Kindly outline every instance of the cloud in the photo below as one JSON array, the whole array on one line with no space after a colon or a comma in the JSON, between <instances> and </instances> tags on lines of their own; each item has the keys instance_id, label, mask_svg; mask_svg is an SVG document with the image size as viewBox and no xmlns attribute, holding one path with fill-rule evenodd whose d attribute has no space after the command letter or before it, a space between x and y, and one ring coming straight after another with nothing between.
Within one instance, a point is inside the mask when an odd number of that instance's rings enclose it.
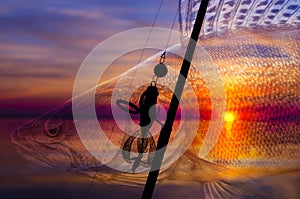
<instances>
[{"instance_id":1,"label":"cloud","mask_svg":"<svg viewBox=\"0 0 300 199\"><path fill-rule=\"evenodd\" d=\"M61 74L53 72L41 72L29 71L23 72L25 71L20 72L2 71L1 70L1 75L10 78L24 78L22 77L31 78L37 77L40 78L64 78L67 77L63 74Z\"/></svg>"},{"instance_id":2,"label":"cloud","mask_svg":"<svg viewBox=\"0 0 300 199\"><path fill-rule=\"evenodd\" d=\"M73 17L77 17L89 19L94 19L98 20L104 17L99 11L91 10L93 11L87 11L89 12L79 9L72 9L68 8L64 9L60 8L61 9L47 8L46 9L47 11L61 14L62 15Z\"/></svg>"},{"instance_id":3,"label":"cloud","mask_svg":"<svg viewBox=\"0 0 300 199\"><path fill-rule=\"evenodd\" d=\"M49 0L43 1L30 0L16 3L16 1L4 0L0 8L0 82L1 100L10 100L14 99L21 101L25 99L30 99L34 103L34 98L39 99L43 96L50 96L59 99L66 99L71 96L73 83L77 71L83 60L95 46L112 35L133 28L142 27L151 25L159 5L157 1L135 1L131 0L125 1L91 1L75 0L71 2L66 0L58 1L53 1ZM156 26L162 26L169 27L170 23L169 17L173 18L175 12L169 8L172 6L176 11L177 4L168 5L166 2L160 13ZM116 63L116 70L108 70L109 77L113 77L118 68L124 69L125 59L121 62Z\"/></svg>"}]
</instances>

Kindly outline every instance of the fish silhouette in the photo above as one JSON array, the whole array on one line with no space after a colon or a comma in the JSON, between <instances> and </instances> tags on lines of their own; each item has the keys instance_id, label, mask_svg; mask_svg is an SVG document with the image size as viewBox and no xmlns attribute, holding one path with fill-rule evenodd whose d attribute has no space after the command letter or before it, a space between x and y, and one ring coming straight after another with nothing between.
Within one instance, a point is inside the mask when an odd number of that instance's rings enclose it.
<instances>
[{"instance_id":1,"label":"fish silhouette","mask_svg":"<svg viewBox=\"0 0 300 199\"><path fill-rule=\"evenodd\" d=\"M197 97L197 101L190 101L189 90L184 92L180 103L186 105L190 131L196 130L196 136L186 152L177 160L161 171L158 181L168 182L175 181L195 181L201 184L205 198L276 198L289 197L273 189L262 185L254 180L262 177L300 170L300 74L299 2L295 1L244 1L210 1L201 35L203 39L198 43L191 70L188 77L188 82ZM77 133L73 119L72 99L54 109L14 130L11 134L11 139L17 150L24 158L37 164L69 171L76 171L91 176L96 172L96 179L105 183L133 185L144 185L148 172L142 172L133 174L118 171L107 166L94 158L82 143ZM140 95L146 87L135 88L129 80L139 81L142 77L136 75L135 70L139 70L141 74L150 74L147 80L151 79L153 66L158 62L160 52L121 75L103 83L97 85L95 107L100 125L113 144L121 148L126 138L116 123L112 113L112 93L118 80L126 76L124 87L118 87L117 92L125 94L131 89L136 91L130 98L132 103L137 104ZM200 1L180 1L180 23L183 34L182 42L167 49L166 64L170 70L167 76L158 81L157 85L159 90L158 104L167 108L173 92L162 85L175 86L182 58L175 54L185 54L185 37L189 35L194 19L194 13L198 8ZM222 116L223 124L214 145L208 145L214 135L209 135L208 130L217 118L213 115L223 108L213 106L212 101L222 100L216 95L212 96L208 84L214 87L216 79L209 70L197 71L195 66L206 67L207 59L200 53L204 48L215 64L225 92L225 112ZM88 92L78 98L83 110L86 105L84 100L93 94ZM176 137L176 131L180 131L179 124L181 119L176 119L171 137ZM194 117L195 112L200 112L200 118ZM96 129L86 128L87 133Z\"/></svg>"}]
</instances>

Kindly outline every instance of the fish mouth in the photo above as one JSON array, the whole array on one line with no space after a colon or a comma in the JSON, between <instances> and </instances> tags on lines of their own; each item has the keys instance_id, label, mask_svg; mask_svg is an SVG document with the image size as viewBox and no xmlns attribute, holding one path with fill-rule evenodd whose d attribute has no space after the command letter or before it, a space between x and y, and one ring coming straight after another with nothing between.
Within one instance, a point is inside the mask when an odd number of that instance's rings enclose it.
<instances>
[{"instance_id":1,"label":"fish mouth","mask_svg":"<svg viewBox=\"0 0 300 199\"><path fill-rule=\"evenodd\" d=\"M70 152L67 147L62 146L59 142L54 142L46 144L33 139L30 139L24 135L26 135L26 131L21 127L19 127L11 132L10 136L12 144L13 144L16 150L22 157L31 162L40 166L45 167L55 168L56 169L65 171L70 169L72 164Z\"/></svg>"}]
</instances>

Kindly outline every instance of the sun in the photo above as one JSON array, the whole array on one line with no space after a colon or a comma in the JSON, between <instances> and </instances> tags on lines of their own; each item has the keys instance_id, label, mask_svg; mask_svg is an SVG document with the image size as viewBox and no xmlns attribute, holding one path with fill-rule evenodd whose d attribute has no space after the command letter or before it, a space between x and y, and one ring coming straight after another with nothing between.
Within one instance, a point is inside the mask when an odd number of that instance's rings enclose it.
<instances>
[{"instance_id":1,"label":"sun","mask_svg":"<svg viewBox=\"0 0 300 199\"><path fill-rule=\"evenodd\" d=\"M224 118L225 121L228 122L233 122L235 118L234 114L231 112L226 112Z\"/></svg>"}]
</instances>

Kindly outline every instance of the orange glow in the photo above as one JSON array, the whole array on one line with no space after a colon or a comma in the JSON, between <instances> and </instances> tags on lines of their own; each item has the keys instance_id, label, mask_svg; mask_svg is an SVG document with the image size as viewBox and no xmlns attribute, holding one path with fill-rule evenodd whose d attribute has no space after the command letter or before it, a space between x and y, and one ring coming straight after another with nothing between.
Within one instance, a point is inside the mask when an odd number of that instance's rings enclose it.
<instances>
[{"instance_id":1,"label":"orange glow","mask_svg":"<svg viewBox=\"0 0 300 199\"><path fill-rule=\"evenodd\" d=\"M224 118L225 122L225 126L227 137L231 137L233 136L232 131L231 132L233 122L235 119L235 117L233 113L231 112L226 112Z\"/></svg>"},{"instance_id":2,"label":"orange glow","mask_svg":"<svg viewBox=\"0 0 300 199\"><path fill-rule=\"evenodd\" d=\"M231 112L226 112L224 118L225 121L228 122L233 122L235 119L235 117L233 113Z\"/></svg>"}]
</instances>

